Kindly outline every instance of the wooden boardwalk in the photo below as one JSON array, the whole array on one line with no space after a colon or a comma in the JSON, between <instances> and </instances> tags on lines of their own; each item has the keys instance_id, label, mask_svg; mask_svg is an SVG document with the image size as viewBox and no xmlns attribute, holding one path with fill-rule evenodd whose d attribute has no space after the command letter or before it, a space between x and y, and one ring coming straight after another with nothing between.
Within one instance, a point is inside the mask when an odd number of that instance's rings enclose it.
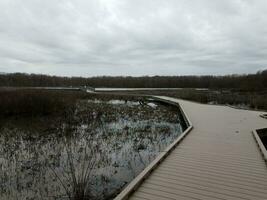
<instances>
[{"instance_id":1,"label":"wooden boardwalk","mask_svg":"<svg viewBox=\"0 0 267 200\"><path fill-rule=\"evenodd\" d=\"M267 120L259 117L260 112L236 109L225 106L219 106L200 104L167 97L160 97L170 101L178 102L189 117L194 127L192 130L184 139L167 157L145 180L130 197L131 200L191 200L209 200L213 199L228 200L259 200L267 200L267 168L259 149L252 135L252 130L267 127ZM125 199L125 196L120 195L115 199Z\"/></svg>"}]
</instances>

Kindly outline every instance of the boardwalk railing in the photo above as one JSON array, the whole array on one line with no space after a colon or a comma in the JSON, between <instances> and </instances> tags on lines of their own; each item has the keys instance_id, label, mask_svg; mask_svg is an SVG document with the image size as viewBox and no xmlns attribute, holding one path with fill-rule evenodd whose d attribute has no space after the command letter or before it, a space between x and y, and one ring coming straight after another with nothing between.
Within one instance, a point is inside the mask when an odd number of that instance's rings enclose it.
<instances>
[{"instance_id":1,"label":"boardwalk railing","mask_svg":"<svg viewBox=\"0 0 267 200\"><path fill-rule=\"evenodd\" d=\"M193 126L190 120L187 115L179 104L179 103L172 101L163 99L163 98L155 96L150 96L150 98L166 103L179 107L180 110L188 126L186 130L171 144L162 152L156 157L154 161L153 161L126 187L114 200L124 200L129 198L129 197L141 184L151 173L172 151L185 137L188 133L192 130Z\"/></svg>"}]
</instances>

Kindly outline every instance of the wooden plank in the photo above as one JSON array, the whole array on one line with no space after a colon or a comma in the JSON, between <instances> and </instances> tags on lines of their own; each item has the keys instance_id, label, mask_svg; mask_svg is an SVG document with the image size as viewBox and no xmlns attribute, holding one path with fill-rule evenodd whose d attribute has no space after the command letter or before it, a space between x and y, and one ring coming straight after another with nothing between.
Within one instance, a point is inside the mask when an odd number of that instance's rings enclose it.
<instances>
[{"instance_id":1,"label":"wooden plank","mask_svg":"<svg viewBox=\"0 0 267 200\"><path fill-rule=\"evenodd\" d=\"M190 124L194 123L194 128L186 138L180 142L178 146L170 153L166 159L157 166L149 176L136 187L134 193L131 193L134 198L155 200L160 199L201 199L206 200L210 199L233 200L249 199L253 200L260 199L267 199L267 167L251 134L251 131L260 127L267 126L266 120L259 117L260 112L233 109L228 107L207 105L185 101L167 97L157 97L159 99L163 98L165 102L179 103L180 107L187 113L184 117L190 115ZM253 134L256 141L258 140L257 135Z\"/></svg>"},{"instance_id":2,"label":"wooden plank","mask_svg":"<svg viewBox=\"0 0 267 200\"><path fill-rule=\"evenodd\" d=\"M258 191L258 192L263 193L267 195L267 192L266 187L261 187L263 186L256 187L256 190L255 190L255 186L259 185L257 184L252 183L233 179L229 179L228 177L220 176L216 176L209 174L200 173L196 173L188 171L182 171L177 175L176 176L177 172L175 174L173 171L163 170L161 171L157 170L157 174L161 174L163 176L169 176L174 178L176 177L180 177L181 175L185 175L190 177L193 178L198 178L206 180L204 181L208 181L210 180L216 184L224 183L225 184L233 185L233 187L243 188L250 189L253 191Z\"/></svg>"},{"instance_id":3,"label":"wooden plank","mask_svg":"<svg viewBox=\"0 0 267 200\"><path fill-rule=\"evenodd\" d=\"M233 187L234 186L224 185L222 184L217 182L216 184L208 182L207 180L200 180L192 179L192 177L186 177L188 178L180 177L174 177L176 178L171 177L161 176L157 174L158 175L154 174L156 175L151 176L149 180L147 181L154 181L160 183L168 183L174 185L178 186L177 187L181 184L202 189L212 191L218 193L227 194L231 194L229 195L234 196L246 198L252 198L256 196L256 197L261 198L265 198L266 194L261 195L257 192L249 191L245 189Z\"/></svg>"},{"instance_id":4,"label":"wooden plank","mask_svg":"<svg viewBox=\"0 0 267 200\"><path fill-rule=\"evenodd\" d=\"M188 154L184 152L183 154L176 154L174 153L172 154L170 159L177 160L184 158L185 159L201 160L204 162L216 162L228 165L229 164L245 166L255 168L260 168L265 172L267 171L265 165L264 167L264 162L260 157L258 161L240 160L237 156L236 159L232 158L228 158L212 156L208 156L196 154ZM226 163L227 161L228 163Z\"/></svg>"},{"instance_id":5,"label":"wooden plank","mask_svg":"<svg viewBox=\"0 0 267 200\"><path fill-rule=\"evenodd\" d=\"M248 199L248 197L244 195L237 195L227 191L224 194L221 190L217 190L201 186L195 186L192 184L185 184L184 182L176 183L171 183L164 181L154 181L150 179L149 178L146 182L149 188L151 186L156 189L161 189L167 191L167 190L172 191L173 191L173 193L180 195L181 191L185 193L190 193L188 196L192 195L190 194L192 193L204 197L204 199L211 198L211 199L218 198L225 200L231 199L235 200L239 200ZM146 187L146 183L141 186Z\"/></svg>"},{"instance_id":6,"label":"wooden plank","mask_svg":"<svg viewBox=\"0 0 267 200\"><path fill-rule=\"evenodd\" d=\"M204 150L200 152L196 149L194 148L190 148L180 147L181 146L177 147L177 151L175 151L171 154L174 155L184 155L188 156L193 155L191 156L196 155L201 156L212 157L220 159L222 158L231 159L245 160L248 161L248 160L252 162L258 162L259 160L260 155L257 154L252 156L248 156L245 154L241 154L226 153L228 152L223 153L212 151L204 151Z\"/></svg>"},{"instance_id":7,"label":"wooden plank","mask_svg":"<svg viewBox=\"0 0 267 200\"><path fill-rule=\"evenodd\" d=\"M171 152L186 136L192 129L193 127L191 121L188 119L190 118L185 118L186 121L189 126L188 127L181 135L158 156L157 156L155 160L146 167L130 184L114 199L117 200L121 200L128 199L132 192L134 192L138 187L149 175ZM181 112L184 116L185 117L187 116L180 106L176 103L170 103L172 104L179 107L179 108ZM161 100L159 99L155 98L158 100ZM150 97L153 98L155 97Z\"/></svg>"},{"instance_id":8,"label":"wooden plank","mask_svg":"<svg viewBox=\"0 0 267 200\"><path fill-rule=\"evenodd\" d=\"M167 180L173 180L177 181L181 179L182 178L186 179L190 181L196 182L204 184L211 184L215 186L224 186L232 189L241 193L245 193L243 192L245 191L250 194L256 195L257 193L260 197L261 195L265 196L267 195L267 191L265 189L261 189L256 187L253 187L241 184L237 182L234 182L224 179L225 178L211 177L203 175L197 175L189 173L180 173L175 175L167 173L168 172L158 172L152 176L150 177L159 177L163 178Z\"/></svg>"},{"instance_id":9,"label":"wooden plank","mask_svg":"<svg viewBox=\"0 0 267 200\"><path fill-rule=\"evenodd\" d=\"M239 168L239 172L243 173L252 174L252 175L257 177L257 176L261 177L265 176L266 172L266 169L264 168L255 168L255 167L251 165L252 166L245 165L242 163L239 164L233 163L232 162L230 163L219 162L215 160L207 160L199 158L191 158L186 157L172 158L171 159L170 156L166 159L166 162L174 163L178 163L178 164L182 162L190 163L190 164L199 166L206 167L204 166L211 167L217 169L227 170L231 171L236 172L236 169ZM240 168L240 164L243 166L241 167Z\"/></svg>"},{"instance_id":10,"label":"wooden plank","mask_svg":"<svg viewBox=\"0 0 267 200\"><path fill-rule=\"evenodd\" d=\"M171 173L175 173L179 172L180 173L185 172L189 172L193 174L202 174L206 176L210 176L217 177L226 178L227 180L231 180L242 183L243 184L248 184L253 186L258 185L259 188L262 188L267 190L267 185L265 177L264 176L262 180L254 179L248 179L249 177L238 175L234 175L231 173L219 172L219 169L217 173L215 170L212 170L204 168L198 168L200 169L195 168L198 166L176 166L174 167L165 165L164 168L159 168L158 171L160 172L162 171Z\"/></svg>"}]
</instances>

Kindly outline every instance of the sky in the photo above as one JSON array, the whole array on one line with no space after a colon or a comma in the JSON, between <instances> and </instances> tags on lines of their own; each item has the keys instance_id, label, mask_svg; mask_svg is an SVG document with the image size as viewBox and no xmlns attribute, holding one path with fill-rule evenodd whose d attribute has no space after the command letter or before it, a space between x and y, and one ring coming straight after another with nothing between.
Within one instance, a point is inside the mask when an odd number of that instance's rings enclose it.
<instances>
[{"instance_id":1,"label":"sky","mask_svg":"<svg viewBox=\"0 0 267 200\"><path fill-rule=\"evenodd\" d=\"M261 0L0 0L0 72L6 73L19 72L68 76L82 76L87 77L105 75L115 76L122 75L138 76L149 75L200 75L209 74L213 75L254 73L263 69L267 69L267 0Z\"/></svg>"}]
</instances>

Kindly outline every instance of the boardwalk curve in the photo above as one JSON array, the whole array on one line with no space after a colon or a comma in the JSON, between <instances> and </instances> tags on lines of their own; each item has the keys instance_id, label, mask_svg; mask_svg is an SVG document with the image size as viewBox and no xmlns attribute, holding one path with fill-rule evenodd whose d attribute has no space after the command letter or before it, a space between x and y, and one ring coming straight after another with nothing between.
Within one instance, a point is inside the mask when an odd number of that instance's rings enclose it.
<instances>
[{"instance_id":1,"label":"boardwalk curve","mask_svg":"<svg viewBox=\"0 0 267 200\"><path fill-rule=\"evenodd\" d=\"M154 168L147 173L147 167L139 176L139 180L135 179L114 199L118 200L125 199L139 200L143 199L152 200L169 200L173 199L190 200L204 200L215 199L226 200L230 199L237 200L267 200L267 168L261 153L253 136L252 132L253 130L267 127L267 120L259 117L262 112L235 109L225 106L218 106L195 103L168 97L155 97L165 101L179 104L183 110L189 117L194 127L179 143L172 150L164 160L160 162L155 161L150 165L155 165Z\"/></svg>"}]
</instances>

